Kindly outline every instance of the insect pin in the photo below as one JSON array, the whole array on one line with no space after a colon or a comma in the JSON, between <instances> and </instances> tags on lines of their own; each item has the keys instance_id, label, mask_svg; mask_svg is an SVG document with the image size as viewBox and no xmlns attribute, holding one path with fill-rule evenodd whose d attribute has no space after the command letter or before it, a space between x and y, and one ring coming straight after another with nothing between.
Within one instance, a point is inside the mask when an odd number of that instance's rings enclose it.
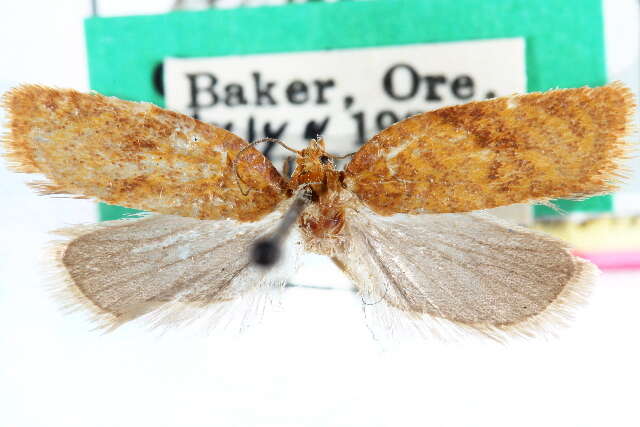
<instances>
[{"instance_id":1,"label":"insect pin","mask_svg":"<svg viewBox=\"0 0 640 427\"><path fill-rule=\"evenodd\" d=\"M44 174L47 180L32 184L43 194L68 194L152 212L142 217L62 230L68 240L58 248L58 262L66 277L65 291L73 302L90 309L110 328L139 317L172 324L215 310L225 310L239 300L260 301L259 296L282 286L297 267L300 253L307 251L328 256L354 283L366 304L367 317L390 332L409 327L422 332L458 331L479 333L496 338L548 330L562 321L588 290L597 268L572 254L566 244L547 235L503 222L479 210L518 203L545 202L553 198L580 198L612 191L621 177L620 164L630 147L626 141L635 104L630 91L620 83L597 88L579 88L512 96L439 109L410 117L378 133L352 155L344 170L337 170L323 139L311 140L308 147L297 151L292 176L285 177L252 145L224 129L145 103L136 103L95 94L26 85L5 93L3 104L10 116L9 131L4 140L7 159L17 172Z\"/></svg>"}]
</instances>

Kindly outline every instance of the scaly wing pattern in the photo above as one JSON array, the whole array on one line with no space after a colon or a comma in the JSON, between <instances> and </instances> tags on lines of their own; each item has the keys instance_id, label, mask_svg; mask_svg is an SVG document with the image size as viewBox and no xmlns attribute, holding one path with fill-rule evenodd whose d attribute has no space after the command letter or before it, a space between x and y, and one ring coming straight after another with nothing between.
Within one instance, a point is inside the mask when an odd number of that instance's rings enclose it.
<instances>
[{"instance_id":1,"label":"scaly wing pattern","mask_svg":"<svg viewBox=\"0 0 640 427\"><path fill-rule=\"evenodd\" d=\"M412 329L421 333L438 335L447 330L479 332L497 338L512 334L537 332L562 322L575 302L579 302L593 279L595 266L571 254L566 244L549 236L520 227L505 224L487 214L441 214L380 216L364 207L348 214L346 248L336 259L337 264L351 277L362 294L370 324L382 326L376 332L402 333Z\"/></svg>"},{"instance_id":2,"label":"scaly wing pattern","mask_svg":"<svg viewBox=\"0 0 640 427\"><path fill-rule=\"evenodd\" d=\"M149 104L130 102L95 94L85 94L70 90L59 90L27 84L6 93L2 103L10 115L9 133L4 140L8 159L16 171L43 174L49 181L36 184L44 194L68 194L91 197L108 203L166 214L212 219L230 218L242 221L254 221L269 213L286 197L284 180L269 161L257 150L250 148L244 151L238 164L238 173L250 194L242 195L233 170L233 159L248 144L240 138L225 130Z\"/></svg>"},{"instance_id":3,"label":"scaly wing pattern","mask_svg":"<svg viewBox=\"0 0 640 427\"><path fill-rule=\"evenodd\" d=\"M455 213L491 208L510 204L564 197L580 197L610 192L619 178L619 164L628 149L624 137L629 133L634 104L630 90L618 82L599 88L584 88L560 90L501 98L445 108L417 115L389 127L371 139L355 154L345 170L347 187L379 215L391 215L395 213Z\"/></svg>"},{"instance_id":4,"label":"scaly wing pattern","mask_svg":"<svg viewBox=\"0 0 640 427\"><path fill-rule=\"evenodd\" d=\"M169 324L192 320L200 315L218 316L227 311L237 311L238 315L246 315L248 310L259 310L254 300L261 298L278 288L296 268L300 245L296 244L299 235L294 232L284 244L284 255L279 264L270 269L261 269L250 262L249 256L252 242L274 230L283 212L279 210L255 222L243 223L232 220L213 221L165 215L154 215L137 219L113 221L94 226L71 228L57 232L71 238L57 247L57 259L65 276L62 294L72 306L83 306L99 316L100 326L113 327L140 316L145 316L153 323L159 322ZM249 304L243 308L236 307L243 303Z\"/></svg>"}]
</instances>

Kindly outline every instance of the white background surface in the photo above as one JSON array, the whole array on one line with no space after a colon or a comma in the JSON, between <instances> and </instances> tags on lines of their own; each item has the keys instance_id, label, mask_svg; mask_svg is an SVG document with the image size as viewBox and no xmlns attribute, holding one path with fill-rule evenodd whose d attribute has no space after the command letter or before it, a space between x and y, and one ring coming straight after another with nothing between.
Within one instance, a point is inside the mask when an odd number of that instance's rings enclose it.
<instances>
[{"instance_id":1,"label":"white background surface","mask_svg":"<svg viewBox=\"0 0 640 427\"><path fill-rule=\"evenodd\" d=\"M603 426L638 426L640 393L640 276L636 274L604 274L597 283L591 302L559 339L518 341L503 345L471 341L460 344L416 343L380 350L363 323L358 300L346 291L289 290L281 309L268 316L263 324L238 337L210 337L189 329L174 331L160 337L133 324L106 336L94 332L81 314L64 315L47 292L48 274L42 267L43 247L52 238L46 232L65 225L90 221L94 216L93 204L85 201L37 197L23 183L25 178L0 169L0 426L355 426L457 425L462 426ZM81 19L89 12L88 1L0 2L0 84L5 88L17 82L34 82L86 90L87 82ZM637 87L638 65L638 3L631 0L607 1L610 75ZM103 0L103 13L162 11L159 1L132 2Z\"/></svg>"}]
</instances>

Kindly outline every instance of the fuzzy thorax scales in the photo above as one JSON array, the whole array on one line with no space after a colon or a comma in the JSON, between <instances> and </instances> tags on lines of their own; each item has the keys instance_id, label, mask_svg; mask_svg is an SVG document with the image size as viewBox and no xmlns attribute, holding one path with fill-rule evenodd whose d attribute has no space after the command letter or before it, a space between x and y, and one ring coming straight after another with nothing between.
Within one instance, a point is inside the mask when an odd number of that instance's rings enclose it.
<instances>
[{"instance_id":1,"label":"fuzzy thorax scales","mask_svg":"<svg viewBox=\"0 0 640 427\"><path fill-rule=\"evenodd\" d=\"M344 172L335 170L333 157L325 151L325 145L322 139L310 140L309 147L300 151L296 161L296 167L288 184L289 191L295 192L305 188L311 189L311 202L301 214L298 221L304 240L306 249L317 253L332 256L337 248L343 245L343 232L345 224L345 210L347 206L354 207L358 205L357 197L345 188L344 181Z\"/></svg>"}]
</instances>

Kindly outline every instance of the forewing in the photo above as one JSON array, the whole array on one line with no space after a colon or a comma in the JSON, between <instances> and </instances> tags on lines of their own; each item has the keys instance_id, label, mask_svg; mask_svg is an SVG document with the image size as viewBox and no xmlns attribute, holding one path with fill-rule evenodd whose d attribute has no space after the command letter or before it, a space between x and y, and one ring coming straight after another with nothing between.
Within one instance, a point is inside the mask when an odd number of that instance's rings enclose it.
<instances>
[{"instance_id":1,"label":"forewing","mask_svg":"<svg viewBox=\"0 0 640 427\"><path fill-rule=\"evenodd\" d=\"M485 214L449 214L382 217L364 208L349 216L346 229L348 246L336 260L356 284L363 296L365 307L375 321L381 322L384 329L394 332L408 325L424 332L442 333L452 329L480 332L498 338L507 333L532 333L547 329L563 321L574 303L579 301L591 282L595 268L589 263L572 255L565 244L549 236L520 227L507 225Z\"/></svg>"},{"instance_id":2,"label":"forewing","mask_svg":"<svg viewBox=\"0 0 640 427\"><path fill-rule=\"evenodd\" d=\"M448 213L465 212L524 202L593 195L612 191L619 176L619 163L628 148L623 138L629 133L634 104L630 90L617 82L603 87L559 90L508 97L444 108L411 117L388 128L371 139L355 154L345 170L347 187L356 194L373 210L382 215L398 213Z\"/></svg>"},{"instance_id":3,"label":"forewing","mask_svg":"<svg viewBox=\"0 0 640 427\"><path fill-rule=\"evenodd\" d=\"M175 216L155 215L139 219L114 221L95 226L62 230L61 234L71 237L69 241L59 246L57 258L66 278L62 295L71 298L71 303L86 307L98 315L102 326L117 326L129 320L145 315L154 322L161 321L169 324L211 313L220 314L234 304L268 294L284 282L297 266L298 253L297 234L293 233L285 243L280 263L270 269L258 268L249 261L251 245L256 239L273 231L282 213L277 211L256 222L242 223L232 220L207 221Z\"/></svg>"},{"instance_id":4,"label":"forewing","mask_svg":"<svg viewBox=\"0 0 640 427\"><path fill-rule=\"evenodd\" d=\"M285 198L284 181L267 158L253 148L243 151L237 168L246 196L242 193L233 170L233 160L248 143L225 130L149 104L130 102L95 94L84 94L71 90L59 90L37 86L21 86L5 94L3 103L10 116L10 132L5 138L7 156L13 167L20 172L44 174L48 181L37 185L43 193L88 196L108 203L166 214L186 216L202 219L232 218L243 221L253 221L269 213Z\"/></svg>"}]
</instances>

